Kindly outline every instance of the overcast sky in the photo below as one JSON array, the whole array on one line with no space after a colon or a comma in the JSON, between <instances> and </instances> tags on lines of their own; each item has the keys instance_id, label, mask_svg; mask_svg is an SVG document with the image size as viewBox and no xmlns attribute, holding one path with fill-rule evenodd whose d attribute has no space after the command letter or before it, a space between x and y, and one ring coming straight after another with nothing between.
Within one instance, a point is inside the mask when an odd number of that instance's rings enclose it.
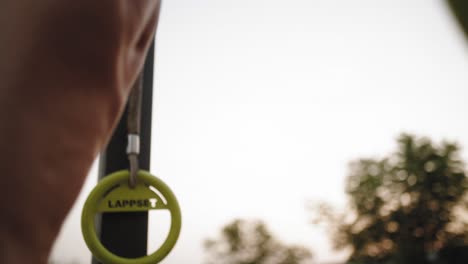
<instances>
[{"instance_id":1,"label":"overcast sky","mask_svg":"<svg viewBox=\"0 0 468 264\"><path fill-rule=\"evenodd\" d=\"M202 242L206 238L215 236L223 225L235 218L263 219L277 237L287 242L302 244L313 250L318 261L343 259L344 255L332 251L325 230L309 225L310 215L306 208L307 201L326 200L338 206L345 206L344 185L348 162L359 157L376 157L385 155L395 149L395 138L403 131L437 140L448 139L457 141L464 147L463 156L468 161L467 89L468 85L468 44L442 0L264 0L165 0L163 5L157 37L152 157L151 171L169 184L179 198L183 215L183 229L177 246L162 264L201 263L203 258ZM55 246L52 259L78 261L89 264L90 255L81 237L79 219L84 197L96 182L96 170L93 169L80 197L69 217ZM152 216L151 238L156 237L157 221Z\"/></svg>"}]
</instances>

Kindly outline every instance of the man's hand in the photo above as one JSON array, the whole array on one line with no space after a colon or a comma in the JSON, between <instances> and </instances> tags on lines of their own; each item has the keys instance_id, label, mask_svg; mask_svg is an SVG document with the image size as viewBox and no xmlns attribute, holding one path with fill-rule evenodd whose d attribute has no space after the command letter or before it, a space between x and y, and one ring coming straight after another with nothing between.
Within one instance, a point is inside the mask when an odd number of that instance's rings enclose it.
<instances>
[{"instance_id":1,"label":"man's hand","mask_svg":"<svg viewBox=\"0 0 468 264\"><path fill-rule=\"evenodd\" d=\"M75 200L91 165L98 153L107 142L124 106L131 87L141 68L156 27L160 1L154 0L85 0L75 1L53 0L36 1L30 0L3 0L0 4L0 151L0 166L2 191L0 195L0 263L46 263L50 249L65 217Z\"/></svg>"}]
</instances>

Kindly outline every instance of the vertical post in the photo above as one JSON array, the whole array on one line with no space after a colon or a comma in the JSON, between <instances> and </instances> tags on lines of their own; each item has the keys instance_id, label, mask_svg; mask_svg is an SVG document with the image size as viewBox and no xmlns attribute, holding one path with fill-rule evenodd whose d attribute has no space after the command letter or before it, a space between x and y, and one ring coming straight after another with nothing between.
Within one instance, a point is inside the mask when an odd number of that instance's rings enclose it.
<instances>
[{"instance_id":1,"label":"vertical post","mask_svg":"<svg viewBox=\"0 0 468 264\"><path fill-rule=\"evenodd\" d=\"M135 258L147 255L147 244L148 216L148 212L133 212L131 213L104 213L101 218L96 221L97 224L96 229L100 235L101 241L105 247L113 253L120 256L130 258ZM143 81L142 102L141 121L139 165L140 169L149 170L150 165L151 130L152 108L152 98L154 55L154 40L146 56L143 72ZM129 169L129 164L126 152L127 140L127 110L125 110L105 151L101 154L99 170L99 180L113 172L124 169ZM101 263L93 258L92 263L96 264Z\"/></svg>"}]
</instances>

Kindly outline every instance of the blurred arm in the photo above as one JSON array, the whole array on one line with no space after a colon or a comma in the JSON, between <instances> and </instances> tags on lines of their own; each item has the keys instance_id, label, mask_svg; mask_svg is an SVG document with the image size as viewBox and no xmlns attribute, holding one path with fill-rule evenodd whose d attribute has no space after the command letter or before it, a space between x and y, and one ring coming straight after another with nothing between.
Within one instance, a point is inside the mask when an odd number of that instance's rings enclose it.
<instances>
[{"instance_id":1,"label":"blurred arm","mask_svg":"<svg viewBox=\"0 0 468 264\"><path fill-rule=\"evenodd\" d=\"M3 0L0 4L0 151L1 186L0 199L0 263L46 263L49 251L65 217L75 200L91 165L96 156L106 143L123 109L131 86L141 68L156 27L159 1L153 0L82 0L78 1L48 0L39 1L27 0Z\"/></svg>"}]
</instances>

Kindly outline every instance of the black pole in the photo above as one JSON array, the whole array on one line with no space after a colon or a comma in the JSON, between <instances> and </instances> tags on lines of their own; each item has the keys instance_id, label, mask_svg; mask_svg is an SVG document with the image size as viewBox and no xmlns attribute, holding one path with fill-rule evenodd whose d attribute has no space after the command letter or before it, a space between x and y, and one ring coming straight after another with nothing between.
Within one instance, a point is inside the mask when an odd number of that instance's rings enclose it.
<instances>
[{"instance_id":1,"label":"black pole","mask_svg":"<svg viewBox=\"0 0 468 264\"><path fill-rule=\"evenodd\" d=\"M147 255L148 212L133 212L131 213L104 213L101 218L96 221L96 229L100 235L101 241L106 248L113 253L120 256L130 258L135 258ZM148 52L145 62L143 72L143 85L142 100L141 123L139 165L141 169L150 171L150 163L151 130L152 110L152 100L154 53L154 41ZM99 179L100 179L113 172L124 169L129 169L129 164L126 152L127 140L127 109L122 116L106 149L101 155L99 169ZM92 263L96 264L101 263L93 258Z\"/></svg>"}]
</instances>

